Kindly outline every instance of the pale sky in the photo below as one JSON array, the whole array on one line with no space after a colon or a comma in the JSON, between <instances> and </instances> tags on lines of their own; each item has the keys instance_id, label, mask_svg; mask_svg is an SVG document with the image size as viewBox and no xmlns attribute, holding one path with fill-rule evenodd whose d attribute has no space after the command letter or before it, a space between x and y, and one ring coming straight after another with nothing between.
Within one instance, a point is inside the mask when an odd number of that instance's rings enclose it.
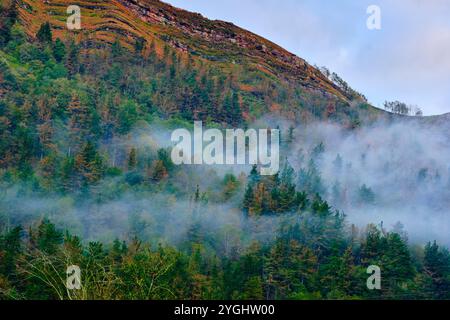
<instances>
[{"instance_id":1,"label":"pale sky","mask_svg":"<svg viewBox=\"0 0 450 320\"><path fill-rule=\"evenodd\" d=\"M426 115L439 114L450 112L450 0L256 0L164 0L174 6L200 13L209 18L228 21L262 36L276 43L313 64L324 66L337 73L355 89L366 95L370 102L381 108L385 100L398 100L421 107ZM381 10L381 30L369 30L365 24L369 16L366 12L369 5L378 5Z\"/></svg>"}]
</instances>

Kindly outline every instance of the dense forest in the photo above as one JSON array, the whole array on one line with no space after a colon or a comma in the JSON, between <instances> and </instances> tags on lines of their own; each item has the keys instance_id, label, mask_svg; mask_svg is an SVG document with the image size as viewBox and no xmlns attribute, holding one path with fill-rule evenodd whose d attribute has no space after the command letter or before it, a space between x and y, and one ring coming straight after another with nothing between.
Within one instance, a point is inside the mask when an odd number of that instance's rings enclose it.
<instances>
[{"instance_id":1,"label":"dense forest","mask_svg":"<svg viewBox=\"0 0 450 320\"><path fill-rule=\"evenodd\" d=\"M433 240L425 245L413 244L399 223L390 231L381 223L357 228L337 206L342 197L337 184L329 189L321 178L321 160L325 146L321 142L311 147L301 165L294 167L288 154L297 142L293 126L282 131L283 164L280 173L272 177L261 176L256 166L240 173L213 168L192 168L173 166L168 146L160 141L165 129L191 126L193 120L202 120L209 126L246 126L263 115L269 104L274 111L283 106L299 105L293 117L308 121L323 119L336 123L344 122L346 131L362 126L358 109L307 90L268 80L237 65L234 70L221 69L166 46L159 52L154 44L138 38L133 48L116 41L111 45L88 40L54 39L50 23L43 23L34 40L28 37L18 22L15 10L2 8L0 30L0 299L450 299L450 255L447 249ZM67 265L78 265L82 272L82 290L67 290L65 286ZM372 205L378 201L376 193L366 184L359 184L354 196L358 202ZM369 290L366 285L370 264L381 267L381 290ZM417 178L427 179L428 173L422 170ZM337 166L343 161L340 155L333 164Z\"/></svg>"}]
</instances>

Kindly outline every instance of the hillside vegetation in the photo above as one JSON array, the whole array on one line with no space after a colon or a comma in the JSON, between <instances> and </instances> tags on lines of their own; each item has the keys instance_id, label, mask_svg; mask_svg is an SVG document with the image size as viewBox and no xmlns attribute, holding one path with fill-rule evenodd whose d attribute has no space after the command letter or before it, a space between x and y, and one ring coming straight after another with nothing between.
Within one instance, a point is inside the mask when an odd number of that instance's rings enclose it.
<instances>
[{"instance_id":1,"label":"hillside vegetation","mask_svg":"<svg viewBox=\"0 0 450 320\"><path fill-rule=\"evenodd\" d=\"M302 167L296 171L285 157L296 143L294 129L282 130L283 171L272 177L261 177L256 166L244 173L226 172L217 168L198 168L175 166L162 136L170 129L192 126L193 120L203 120L208 127L245 127L266 114L306 124L318 120L338 124L350 132L386 115L368 104L363 97L347 87L332 82L304 61L272 43L228 23L208 20L157 1L79 1L83 11L82 30L74 32L65 29L67 1L16 0L2 2L0 32L0 299L419 299L450 299L450 253L434 241L424 246L411 244L400 224L388 231L382 224L359 228L349 223L344 213L329 204L319 165L325 146L321 143L306 151ZM83 286L79 292L65 289L65 268L72 263L81 267ZM382 290L370 291L366 285L369 265L379 265L382 271ZM358 191L358 201L372 205L377 198L369 186L363 185Z\"/></svg>"}]
</instances>

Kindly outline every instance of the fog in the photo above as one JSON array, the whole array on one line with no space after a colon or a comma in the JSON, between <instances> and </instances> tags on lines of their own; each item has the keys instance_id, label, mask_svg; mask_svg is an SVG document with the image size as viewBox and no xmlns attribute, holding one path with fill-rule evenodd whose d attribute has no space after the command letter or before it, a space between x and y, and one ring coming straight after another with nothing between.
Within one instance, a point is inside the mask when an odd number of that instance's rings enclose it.
<instances>
[{"instance_id":1,"label":"fog","mask_svg":"<svg viewBox=\"0 0 450 320\"><path fill-rule=\"evenodd\" d=\"M381 122L350 131L329 123L311 123L307 125L296 125L293 131L293 140L289 145L286 141L289 129L293 124L283 120L270 118L259 121L254 126L279 126L282 132L281 159L287 159L297 172L310 168L312 162L320 178L322 195L336 208L347 215L349 224L356 224L362 228L369 223L376 223L389 230L399 221L403 224L411 242L424 243L434 239L449 246L450 242L450 161L449 137L447 132L437 127L432 128L414 121L389 123ZM182 166L176 168L175 172L164 187L142 188L138 185L125 189L124 175L105 178L90 190L90 197L54 194L45 196L25 190L23 185L4 186L0 195L0 221L7 226L22 222L26 226L34 224L41 218L47 217L61 229L66 229L88 240L109 241L114 238L129 239L136 237L155 243L165 243L181 246L197 225L207 234L219 236L220 242L209 244L230 255L235 248L249 246L253 240L269 241L275 238L282 218L273 216L245 219L240 209L246 181L245 176L250 172L250 166ZM158 125L141 124L131 134L102 144L101 149L110 166L126 167L127 152L132 147L137 148L142 164L155 157L158 148L170 148L170 134L173 129ZM241 184L235 195L225 201L219 201L223 190L223 176L228 173L233 173ZM194 200L197 184L200 192L200 199ZM363 184L366 188L366 198L360 196ZM297 178L299 191L303 187ZM316 147L322 143L320 150Z\"/></svg>"},{"instance_id":2,"label":"fog","mask_svg":"<svg viewBox=\"0 0 450 320\"><path fill-rule=\"evenodd\" d=\"M307 162L314 147L322 141L324 145L324 151L316 161L327 192L327 199L337 208L345 212L350 222L362 225L369 223L382 223L387 229L399 221L405 226L411 240L421 242L434 239L450 244L450 139L447 131L442 128L429 126L418 121L405 120L392 123L380 122L364 128L351 131L347 131L335 125L320 123L295 128L295 145L288 159L297 170L307 166ZM369 204L358 198L358 190L364 185L371 189L375 198ZM336 160L339 154L341 160Z\"/></svg>"}]
</instances>

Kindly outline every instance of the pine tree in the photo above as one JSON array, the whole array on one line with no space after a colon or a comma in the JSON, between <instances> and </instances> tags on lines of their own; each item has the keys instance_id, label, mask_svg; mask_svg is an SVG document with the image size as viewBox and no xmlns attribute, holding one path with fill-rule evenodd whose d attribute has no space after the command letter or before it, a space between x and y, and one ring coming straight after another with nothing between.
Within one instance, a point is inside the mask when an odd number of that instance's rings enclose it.
<instances>
[{"instance_id":1,"label":"pine tree","mask_svg":"<svg viewBox=\"0 0 450 320\"><path fill-rule=\"evenodd\" d=\"M254 203L254 192L252 187L249 183L245 192L243 202L243 210L246 215L249 215L250 212L254 210L252 210Z\"/></svg>"},{"instance_id":2,"label":"pine tree","mask_svg":"<svg viewBox=\"0 0 450 320\"><path fill-rule=\"evenodd\" d=\"M257 165L253 165L248 179L249 182L248 182L250 186L254 187L261 179L261 177L258 171L258 169Z\"/></svg>"},{"instance_id":3,"label":"pine tree","mask_svg":"<svg viewBox=\"0 0 450 320\"><path fill-rule=\"evenodd\" d=\"M240 185L239 180L232 174L226 174L223 180L224 189L223 193L223 197L224 201L228 201L229 199L233 197Z\"/></svg>"},{"instance_id":4,"label":"pine tree","mask_svg":"<svg viewBox=\"0 0 450 320\"><path fill-rule=\"evenodd\" d=\"M55 145L52 138L53 137L54 131L52 124L52 111L49 105L47 100L42 99L37 102L38 109L39 123L37 127L39 137L39 141L42 147L41 153L41 157L47 154L51 151L56 149Z\"/></svg>"},{"instance_id":5,"label":"pine tree","mask_svg":"<svg viewBox=\"0 0 450 320\"><path fill-rule=\"evenodd\" d=\"M98 153L94 144L89 140L75 158L75 167L76 171L80 174L82 178L83 186L98 182L103 176L105 171L105 167L103 161L101 157Z\"/></svg>"},{"instance_id":6,"label":"pine tree","mask_svg":"<svg viewBox=\"0 0 450 320\"><path fill-rule=\"evenodd\" d=\"M169 174L173 169L174 167L171 156L167 149L161 148L157 151L158 158L162 163L166 169Z\"/></svg>"},{"instance_id":7,"label":"pine tree","mask_svg":"<svg viewBox=\"0 0 450 320\"><path fill-rule=\"evenodd\" d=\"M356 277L358 276L351 247L349 247L343 252L336 246L334 246L333 250L327 257L326 263L321 266L321 272L320 277L322 290L327 291L327 297L330 299L347 299L353 296L364 288L365 283ZM360 286L359 283L363 283Z\"/></svg>"},{"instance_id":8,"label":"pine tree","mask_svg":"<svg viewBox=\"0 0 450 320\"><path fill-rule=\"evenodd\" d=\"M168 173L167 169L164 165L163 161L161 160L155 160L152 165L152 171L151 169L152 174L151 177L154 181L158 182L168 177Z\"/></svg>"},{"instance_id":9,"label":"pine tree","mask_svg":"<svg viewBox=\"0 0 450 320\"><path fill-rule=\"evenodd\" d=\"M312 289L313 281L313 276L317 271L317 258L312 251L293 240L288 242L278 239L271 249L265 261L265 273L266 298L271 299L285 299L294 298Z\"/></svg>"},{"instance_id":10,"label":"pine tree","mask_svg":"<svg viewBox=\"0 0 450 320\"><path fill-rule=\"evenodd\" d=\"M53 46L53 56L54 56L56 61L59 62L60 62L64 61L66 54L66 48L64 43L58 38L57 38Z\"/></svg>"},{"instance_id":11,"label":"pine tree","mask_svg":"<svg viewBox=\"0 0 450 320\"><path fill-rule=\"evenodd\" d=\"M247 300L263 300L264 298L263 282L260 276L253 276L248 279L245 283L242 289L243 293L242 294L242 299Z\"/></svg>"},{"instance_id":12,"label":"pine tree","mask_svg":"<svg viewBox=\"0 0 450 320\"><path fill-rule=\"evenodd\" d=\"M231 123L232 124L237 126L238 125L242 122L242 113L239 101L239 97L237 93L233 93L231 100L231 107L229 111L229 116Z\"/></svg>"},{"instance_id":13,"label":"pine tree","mask_svg":"<svg viewBox=\"0 0 450 320\"><path fill-rule=\"evenodd\" d=\"M69 74L69 78L73 78L76 74L80 72L80 68L81 68L79 60L79 48L75 41L71 40L68 47L66 58L66 62L65 64Z\"/></svg>"},{"instance_id":14,"label":"pine tree","mask_svg":"<svg viewBox=\"0 0 450 320\"><path fill-rule=\"evenodd\" d=\"M287 143L290 144L294 141L294 132L295 128L292 126L290 126L288 132L288 136Z\"/></svg>"},{"instance_id":15,"label":"pine tree","mask_svg":"<svg viewBox=\"0 0 450 320\"><path fill-rule=\"evenodd\" d=\"M141 55L145 46L146 41L145 39L141 37L137 37L135 41L135 45L134 48L135 52L137 55Z\"/></svg>"},{"instance_id":16,"label":"pine tree","mask_svg":"<svg viewBox=\"0 0 450 320\"><path fill-rule=\"evenodd\" d=\"M52 34L51 27L49 22L45 22L47 23L42 24L36 35L37 39L42 43L51 43L52 41Z\"/></svg>"},{"instance_id":17,"label":"pine tree","mask_svg":"<svg viewBox=\"0 0 450 320\"><path fill-rule=\"evenodd\" d=\"M38 227L37 242L38 249L50 255L55 254L59 245L63 242L63 234L56 229L55 225L45 218Z\"/></svg>"},{"instance_id":18,"label":"pine tree","mask_svg":"<svg viewBox=\"0 0 450 320\"><path fill-rule=\"evenodd\" d=\"M267 189L266 185L264 183L260 183L255 187L254 192L253 204L250 209L249 214L251 216L259 216L268 214L273 212L269 212L270 204L270 194Z\"/></svg>"},{"instance_id":19,"label":"pine tree","mask_svg":"<svg viewBox=\"0 0 450 320\"><path fill-rule=\"evenodd\" d=\"M281 173L281 177L278 190L279 190L279 200L276 206L279 212L286 212L294 210L297 204L295 200L296 200L296 187L294 183L294 176L295 172L286 159L283 169Z\"/></svg>"},{"instance_id":20,"label":"pine tree","mask_svg":"<svg viewBox=\"0 0 450 320\"><path fill-rule=\"evenodd\" d=\"M121 44L119 39L117 37L111 46L111 54L113 58L118 58L122 56L123 56L124 49L123 48Z\"/></svg>"},{"instance_id":21,"label":"pine tree","mask_svg":"<svg viewBox=\"0 0 450 320\"><path fill-rule=\"evenodd\" d=\"M83 142L89 139L91 135L90 130L92 122L92 117L90 111L86 105L81 103L77 95L73 94L70 104L68 106L69 120L68 127L70 135L70 145L71 151L75 151L79 149Z\"/></svg>"},{"instance_id":22,"label":"pine tree","mask_svg":"<svg viewBox=\"0 0 450 320\"><path fill-rule=\"evenodd\" d=\"M21 239L23 231L20 226L12 229L4 235L0 235L0 274L7 278L11 279L15 277L16 270L16 266L15 261L17 257L20 253L22 249Z\"/></svg>"},{"instance_id":23,"label":"pine tree","mask_svg":"<svg viewBox=\"0 0 450 320\"><path fill-rule=\"evenodd\" d=\"M359 188L358 193L358 200L362 203L369 204L373 204L375 201L375 193L372 191L373 190L364 184Z\"/></svg>"},{"instance_id":24,"label":"pine tree","mask_svg":"<svg viewBox=\"0 0 450 320\"><path fill-rule=\"evenodd\" d=\"M442 299L450 299L450 255L448 250L439 247L435 241L432 243L428 243L425 248L424 255L424 261L423 270L425 275L430 281L425 283L422 289L425 291L427 298Z\"/></svg>"},{"instance_id":25,"label":"pine tree","mask_svg":"<svg viewBox=\"0 0 450 320\"><path fill-rule=\"evenodd\" d=\"M128 169L131 170L131 171L136 169L137 165L137 151L135 147L131 148L128 158Z\"/></svg>"},{"instance_id":26,"label":"pine tree","mask_svg":"<svg viewBox=\"0 0 450 320\"><path fill-rule=\"evenodd\" d=\"M16 1L3 1L0 5L0 47L2 47L8 43L11 39L11 31L12 27L16 21L18 15L16 5Z\"/></svg>"},{"instance_id":27,"label":"pine tree","mask_svg":"<svg viewBox=\"0 0 450 320\"><path fill-rule=\"evenodd\" d=\"M199 203L200 201L200 189L198 184L196 187L196 189L194 197L194 203Z\"/></svg>"}]
</instances>

